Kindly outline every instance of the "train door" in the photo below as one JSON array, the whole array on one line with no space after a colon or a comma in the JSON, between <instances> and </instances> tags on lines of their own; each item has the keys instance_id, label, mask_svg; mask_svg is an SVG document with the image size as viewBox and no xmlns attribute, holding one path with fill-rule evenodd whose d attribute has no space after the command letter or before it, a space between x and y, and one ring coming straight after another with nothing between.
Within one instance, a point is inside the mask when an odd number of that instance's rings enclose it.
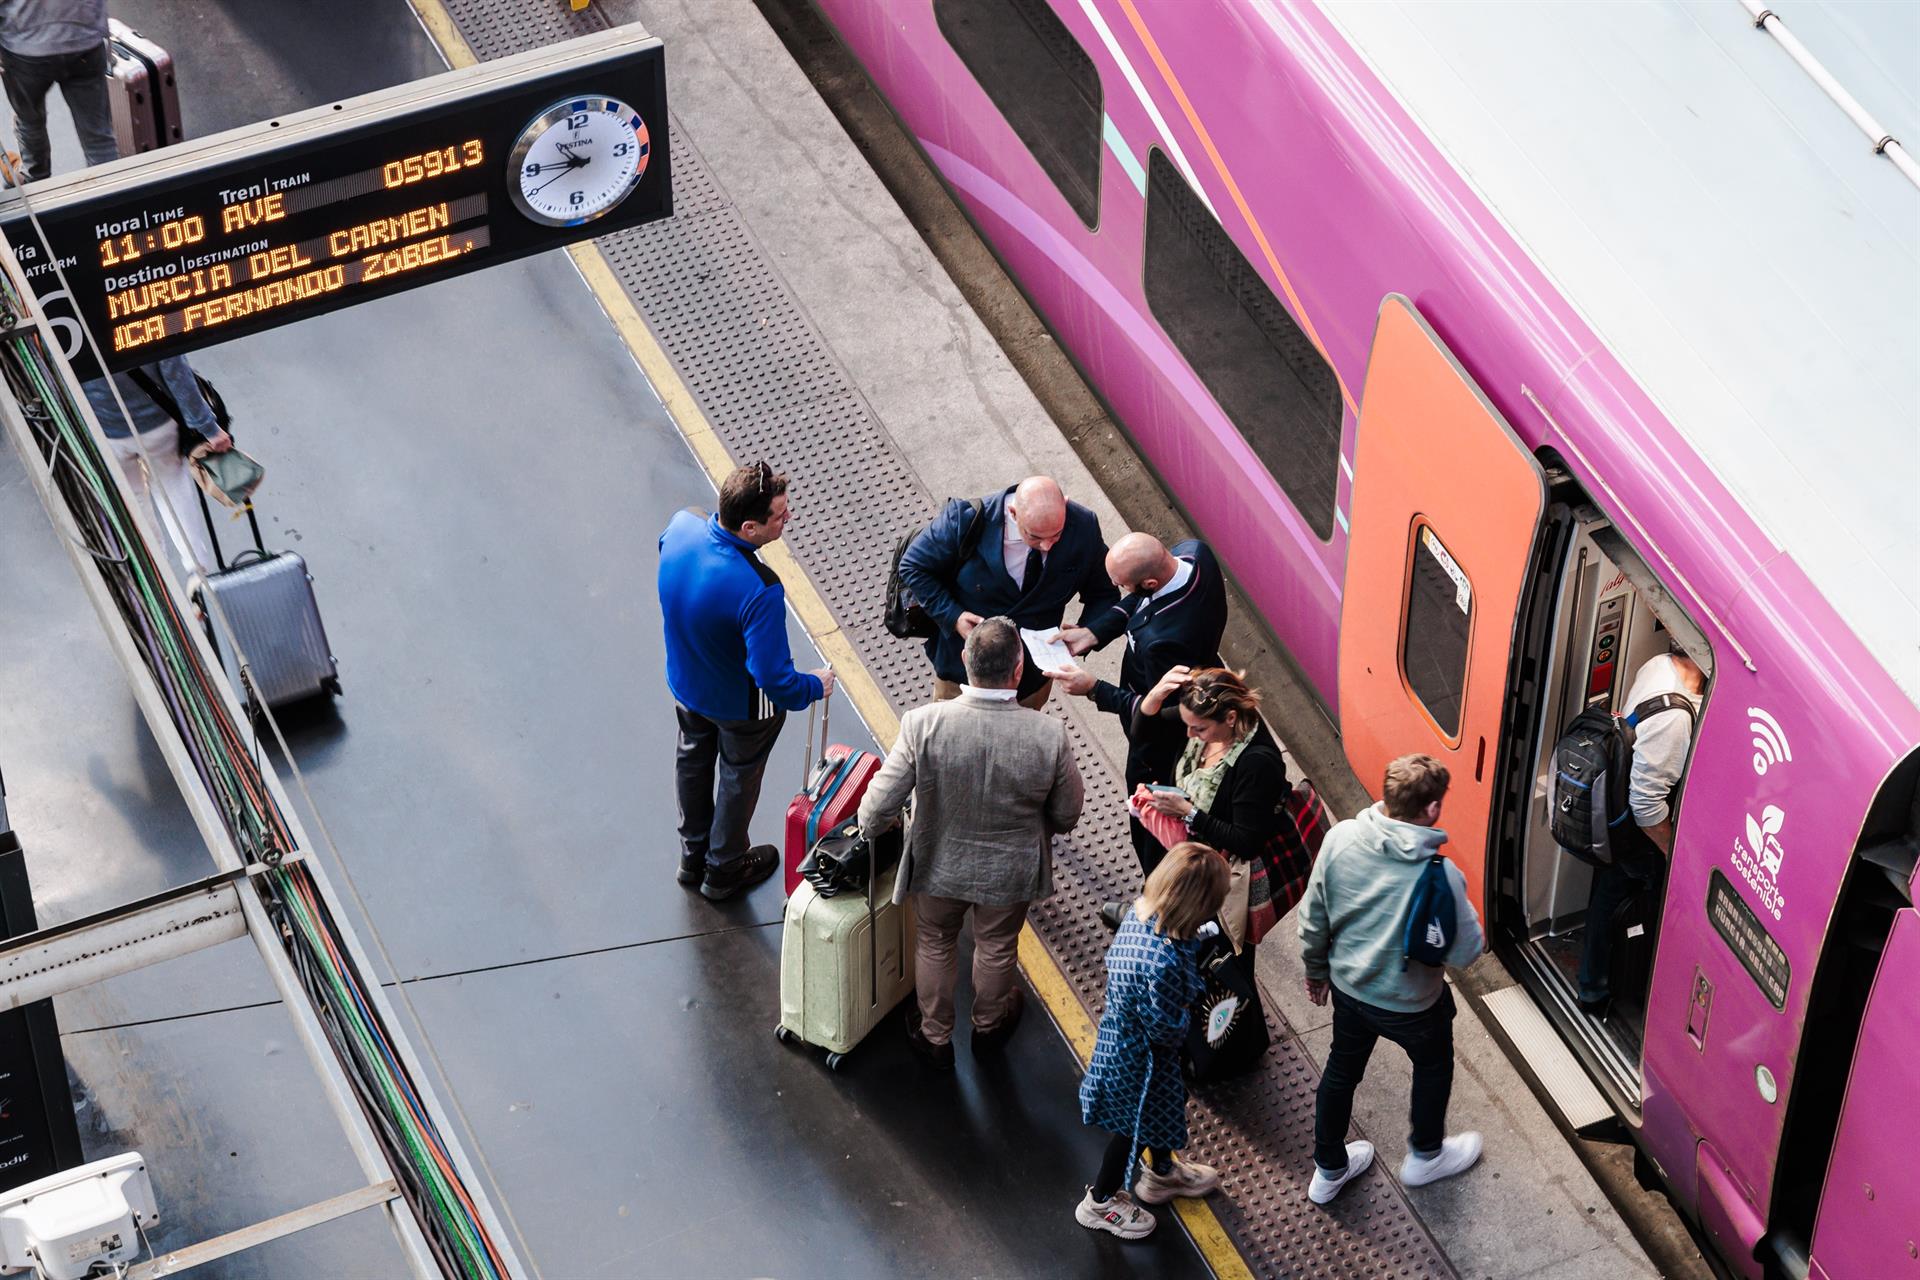
<instances>
[{"instance_id":1,"label":"train door","mask_svg":"<svg viewBox=\"0 0 1920 1280\"><path fill-rule=\"evenodd\" d=\"M1361 781L1377 794L1389 761L1419 751L1446 763L1452 782L1442 821L1450 836L1449 851L1484 917L1489 828L1516 620L1547 498L1543 470L1408 299L1390 294L1381 306L1365 382L1357 438L1351 529L1341 615L1338 681L1341 725L1347 755Z\"/></svg>"}]
</instances>

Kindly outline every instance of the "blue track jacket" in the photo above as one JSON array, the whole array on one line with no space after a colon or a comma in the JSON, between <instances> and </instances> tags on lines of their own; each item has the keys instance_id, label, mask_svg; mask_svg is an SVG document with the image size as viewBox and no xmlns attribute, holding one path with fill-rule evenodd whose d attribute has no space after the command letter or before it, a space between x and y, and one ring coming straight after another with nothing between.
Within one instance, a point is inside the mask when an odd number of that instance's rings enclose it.
<instances>
[{"instance_id":1,"label":"blue track jacket","mask_svg":"<svg viewBox=\"0 0 1920 1280\"><path fill-rule=\"evenodd\" d=\"M675 514L660 539L659 597L664 627L668 686L681 706L717 721L766 720L779 712L801 710L823 696L820 678L795 670L787 637L784 589L777 575L758 559L755 546L721 527L718 518L690 508Z\"/></svg>"},{"instance_id":2,"label":"blue track jacket","mask_svg":"<svg viewBox=\"0 0 1920 1280\"><path fill-rule=\"evenodd\" d=\"M963 612L972 611L984 617L1006 615L1022 627L1043 631L1061 626L1067 604L1077 595L1082 606L1079 624L1092 630L1101 646L1123 633L1129 617L1103 567L1107 550L1095 513L1070 501L1061 539L1047 555L1042 579L1023 591L1005 569L1002 544L1006 505L1013 489L983 498L980 535L970 555L961 555L974 516L968 502L950 499L943 510L909 545L899 564L902 579L939 628L926 646L938 677L961 685L967 682L962 656L963 639L953 630ZM1031 660L1023 673L1019 694L1025 698L1046 682Z\"/></svg>"}]
</instances>

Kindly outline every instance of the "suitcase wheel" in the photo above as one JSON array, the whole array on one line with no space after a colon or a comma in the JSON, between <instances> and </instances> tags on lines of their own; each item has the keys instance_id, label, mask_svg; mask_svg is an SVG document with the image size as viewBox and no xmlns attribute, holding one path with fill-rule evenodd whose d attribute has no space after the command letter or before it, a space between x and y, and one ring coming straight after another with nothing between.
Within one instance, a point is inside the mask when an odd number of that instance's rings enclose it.
<instances>
[{"instance_id":1,"label":"suitcase wheel","mask_svg":"<svg viewBox=\"0 0 1920 1280\"><path fill-rule=\"evenodd\" d=\"M842 1064L846 1062L848 1055L835 1052L828 1052L825 1057L825 1064L830 1071L838 1072L842 1070Z\"/></svg>"},{"instance_id":2,"label":"suitcase wheel","mask_svg":"<svg viewBox=\"0 0 1920 1280\"><path fill-rule=\"evenodd\" d=\"M776 1040L782 1044L792 1044L796 1038L793 1032L783 1024L777 1024L774 1030Z\"/></svg>"}]
</instances>

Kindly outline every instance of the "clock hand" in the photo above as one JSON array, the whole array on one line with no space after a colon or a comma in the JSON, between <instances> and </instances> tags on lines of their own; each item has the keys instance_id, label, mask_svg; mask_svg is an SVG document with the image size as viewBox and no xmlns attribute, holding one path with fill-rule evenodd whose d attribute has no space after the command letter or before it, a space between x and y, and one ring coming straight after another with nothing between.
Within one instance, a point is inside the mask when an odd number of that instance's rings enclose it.
<instances>
[{"instance_id":1,"label":"clock hand","mask_svg":"<svg viewBox=\"0 0 1920 1280\"><path fill-rule=\"evenodd\" d=\"M537 194L547 186L567 175L571 170L573 166L560 166L560 171L534 189L529 195Z\"/></svg>"}]
</instances>

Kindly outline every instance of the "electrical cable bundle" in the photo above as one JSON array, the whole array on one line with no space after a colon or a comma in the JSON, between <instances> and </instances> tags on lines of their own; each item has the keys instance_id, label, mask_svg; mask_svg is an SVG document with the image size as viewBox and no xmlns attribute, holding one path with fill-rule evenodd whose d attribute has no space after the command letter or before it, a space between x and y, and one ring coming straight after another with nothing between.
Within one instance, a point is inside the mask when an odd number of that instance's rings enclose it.
<instances>
[{"instance_id":1,"label":"electrical cable bundle","mask_svg":"<svg viewBox=\"0 0 1920 1280\"><path fill-rule=\"evenodd\" d=\"M173 594L131 516L109 469L119 462L102 457L37 329L15 327L0 345L0 374L28 422L59 493L165 701L169 715L234 844L250 864L265 864L257 876L270 915L421 1228L444 1274L462 1280L504 1280L510 1273L368 994L369 982L358 970L304 861L282 862L296 844L259 767L257 739L236 724L187 628ZM0 320L14 324L31 313L13 279L0 270Z\"/></svg>"}]
</instances>

